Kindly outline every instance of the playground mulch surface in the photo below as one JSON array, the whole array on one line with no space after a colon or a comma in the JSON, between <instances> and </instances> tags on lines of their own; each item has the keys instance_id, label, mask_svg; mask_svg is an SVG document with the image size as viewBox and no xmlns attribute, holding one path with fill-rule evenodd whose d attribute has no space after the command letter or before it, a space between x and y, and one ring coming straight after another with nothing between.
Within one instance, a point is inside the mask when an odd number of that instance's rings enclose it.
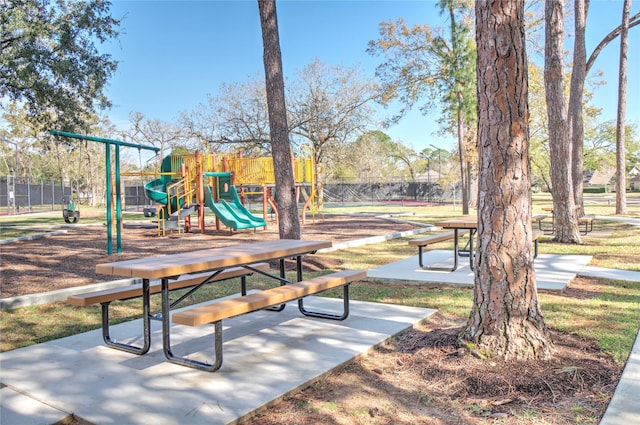
<instances>
[{"instance_id":1,"label":"playground mulch surface","mask_svg":"<svg viewBox=\"0 0 640 425\"><path fill-rule=\"evenodd\" d=\"M552 329L551 334L557 351L552 360L545 362L518 362L477 358L458 344L457 335L464 323L438 312L428 323L406 331L379 347L329 373L321 379L269 407L247 423L263 425L302 424L562 424L570 423L597 424L613 393L622 369L611 357L602 353L590 340ZM2 246L1 297L5 298L112 280L113 276L97 276L94 271L97 263L278 238L277 226L272 222L267 230L241 232L230 235L228 231L217 231L211 226L205 234L194 233L159 237L154 228L126 225L122 233L123 254L107 255L105 226L78 226L67 228L67 233L29 241L22 241ZM339 216L327 218L316 218L315 223L303 225L303 238L340 242L408 230L415 226L366 217ZM577 278L562 297L594 297L600 292L598 285L587 279ZM307 267L333 267L330 261L317 253Z\"/></svg>"},{"instance_id":2,"label":"playground mulch surface","mask_svg":"<svg viewBox=\"0 0 640 425\"><path fill-rule=\"evenodd\" d=\"M264 240L274 240L279 238L278 229L276 222L269 222L267 229L247 230L232 233L227 229L216 230L214 223L207 223L204 235L194 224L192 233L173 233L158 237L157 228L152 224L125 223L121 235L122 253L107 255L107 231L105 226L66 226L66 233L31 240L19 241L2 246L1 298L6 298L67 288L118 279L118 277L95 274L96 264L142 257L190 251ZM336 243L414 229L419 226L364 216L318 216L313 219L308 218L302 226L302 238L309 240L327 240ZM308 267L331 268L331 264L323 265L321 256L316 255L305 258ZM112 234L112 251L116 252L116 232Z\"/></svg>"}]
</instances>

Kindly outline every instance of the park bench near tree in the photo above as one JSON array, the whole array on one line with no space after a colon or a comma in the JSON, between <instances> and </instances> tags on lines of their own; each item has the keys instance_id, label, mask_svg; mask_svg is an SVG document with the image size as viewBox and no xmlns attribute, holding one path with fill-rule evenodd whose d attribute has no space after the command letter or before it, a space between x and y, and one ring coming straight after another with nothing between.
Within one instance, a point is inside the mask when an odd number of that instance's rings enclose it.
<instances>
[{"instance_id":1,"label":"park bench near tree","mask_svg":"<svg viewBox=\"0 0 640 425\"><path fill-rule=\"evenodd\" d=\"M457 260L453 267L439 267L425 266L423 258L424 248L429 245L457 238L454 231L449 232L446 232L434 234L423 237L412 239L408 242L410 246L418 246L418 260L420 268L427 270L434 270L455 271L457 268ZM533 229L532 236L532 241L534 244L534 258L537 258L539 251L539 247L538 245L540 237L545 234L543 230L537 229ZM458 230L458 237L468 234L470 230ZM458 253L454 253L455 256Z\"/></svg>"},{"instance_id":2,"label":"park bench near tree","mask_svg":"<svg viewBox=\"0 0 640 425\"><path fill-rule=\"evenodd\" d=\"M539 230L544 231L542 224L543 221L550 217L550 215L548 214L538 214L532 216L532 224L537 224ZM549 231L552 232L552 229Z\"/></svg>"},{"instance_id":3,"label":"park bench near tree","mask_svg":"<svg viewBox=\"0 0 640 425\"><path fill-rule=\"evenodd\" d=\"M583 235L587 235L589 232L593 231L593 223L595 219L595 215L591 214L589 214L578 218L578 225L580 225L584 224L584 230Z\"/></svg>"},{"instance_id":4,"label":"park bench near tree","mask_svg":"<svg viewBox=\"0 0 640 425\"><path fill-rule=\"evenodd\" d=\"M431 270L443 270L454 271L450 268L434 267L429 266L425 266L423 260L423 254L424 248L430 245L445 241L455 239L455 231L449 231L447 232L433 234L426 236L409 240L409 246L418 246L418 258L419 266L424 269ZM459 231L458 236L467 234L470 231Z\"/></svg>"},{"instance_id":5,"label":"park bench near tree","mask_svg":"<svg viewBox=\"0 0 640 425\"><path fill-rule=\"evenodd\" d=\"M577 219L578 226L584 225L584 230L581 234L586 235L593 230L593 223L595 220L595 214L585 214ZM553 208L549 207L545 207L543 210L551 212L552 223L555 223L555 217L554 213ZM575 208L577 212L581 207L577 206ZM534 216L534 221L536 217L542 216L541 215L537 216Z\"/></svg>"}]
</instances>

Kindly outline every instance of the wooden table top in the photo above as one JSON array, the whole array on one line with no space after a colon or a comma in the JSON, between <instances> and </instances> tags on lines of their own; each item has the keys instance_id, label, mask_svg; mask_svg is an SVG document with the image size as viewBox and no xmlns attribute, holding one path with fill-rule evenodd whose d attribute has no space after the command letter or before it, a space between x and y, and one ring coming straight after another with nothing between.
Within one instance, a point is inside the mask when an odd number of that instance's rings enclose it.
<instances>
[{"instance_id":1,"label":"wooden table top","mask_svg":"<svg viewBox=\"0 0 640 425\"><path fill-rule=\"evenodd\" d=\"M478 223L477 216L466 216L460 218L444 220L435 223L436 226L446 229L475 229L478 227Z\"/></svg>"},{"instance_id":2,"label":"wooden table top","mask_svg":"<svg viewBox=\"0 0 640 425\"><path fill-rule=\"evenodd\" d=\"M330 241L317 241L281 239L252 243L248 243L194 251L188 251L175 254L164 255L99 264L96 267L96 273L100 274L155 279L211 270L220 269L307 254L333 245Z\"/></svg>"}]
</instances>

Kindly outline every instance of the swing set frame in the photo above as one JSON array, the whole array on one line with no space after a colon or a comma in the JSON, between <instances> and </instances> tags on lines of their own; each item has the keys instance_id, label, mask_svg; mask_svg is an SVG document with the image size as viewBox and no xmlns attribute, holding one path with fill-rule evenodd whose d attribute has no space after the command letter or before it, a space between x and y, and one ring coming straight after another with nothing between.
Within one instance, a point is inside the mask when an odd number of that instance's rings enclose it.
<instances>
[{"instance_id":1,"label":"swing set frame","mask_svg":"<svg viewBox=\"0 0 640 425\"><path fill-rule=\"evenodd\" d=\"M141 150L149 150L158 153L160 148L142 145L109 139L83 135L67 132L54 130L50 130L49 133L55 136L59 136L101 143L105 145L106 190L107 222L107 251L110 256L113 252L113 221L112 219L113 207L112 197L115 197L116 221L115 225L116 231L116 253L122 253L122 241L121 228L122 221L120 171L120 146L131 147ZM111 184L111 179L113 175L111 169L111 146L114 146L115 156L115 180L114 188Z\"/></svg>"}]
</instances>

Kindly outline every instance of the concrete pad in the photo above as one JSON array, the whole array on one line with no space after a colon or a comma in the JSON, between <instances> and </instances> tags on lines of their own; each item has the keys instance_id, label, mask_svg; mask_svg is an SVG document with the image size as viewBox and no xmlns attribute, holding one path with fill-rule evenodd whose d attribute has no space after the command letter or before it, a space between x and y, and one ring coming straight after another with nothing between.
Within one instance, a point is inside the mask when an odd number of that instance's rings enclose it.
<instances>
[{"instance_id":1,"label":"concrete pad","mask_svg":"<svg viewBox=\"0 0 640 425\"><path fill-rule=\"evenodd\" d=\"M640 423L640 391L640 335L638 335L633 346L629 357L613 396L608 407L599 424L600 425L623 425L636 424Z\"/></svg>"},{"instance_id":2,"label":"concrete pad","mask_svg":"<svg viewBox=\"0 0 640 425\"><path fill-rule=\"evenodd\" d=\"M453 286L472 287L474 280L474 273L469 267L468 258L463 257L459 258L459 267L455 272L426 270L419 267L418 256L414 256L403 260L368 270L367 279L371 281L394 283L421 284L434 287L447 286ZM548 291L563 291L570 280L576 276L592 258L592 256L574 255L539 254L534 263L538 289ZM432 250L423 253L423 264L433 267L453 267L453 251L443 250Z\"/></svg>"},{"instance_id":3,"label":"concrete pad","mask_svg":"<svg viewBox=\"0 0 640 425\"><path fill-rule=\"evenodd\" d=\"M149 354L137 356L103 346L101 329L0 354L2 369L1 383L8 385L2 391L2 423L29 423L26 419L30 412L13 403L18 397L4 395L10 389L62 413L58 420L70 413L95 424L228 424L300 387L434 313L432 309L352 301L349 318L342 322L303 317L299 312L295 303L290 303L283 312L260 311L224 321L223 365L218 372L209 373L169 363L162 353L160 324L152 321L152 344ZM213 353L213 325L195 328L176 325L172 327L173 354L211 361ZM140 319L112 327L112 335L122 340L138 339L142 328ZM308 296L305 307L340 311L343 300ZM25 414L25 421L13 414ZM53 423L47 418L43 423Z\"/></svg>"},{"instance_id":4,"label":"concrete pad","mask_svg":"<svg viewBox=\"0 0 640 425\"><path fill-rule=\"evenodd\" d=\"M585 266L579 273L579 275L587 277L595 277L606 278L616 280L620 280L640 282L640 272L636 271L622 270L613 269L591 266Z\"/></svg>"},{"instance_id":5,"label":"concrete pad","mask_svg":"<svg viewBox=\"0 0 640 425\"><path fill-rule=\"evenodd\" d=\"M38 401L8 387L4 387L0 389L0 424L7 425L47 425L55 423L68 416L68 414Z\"/></svg>"}]
</instances>

